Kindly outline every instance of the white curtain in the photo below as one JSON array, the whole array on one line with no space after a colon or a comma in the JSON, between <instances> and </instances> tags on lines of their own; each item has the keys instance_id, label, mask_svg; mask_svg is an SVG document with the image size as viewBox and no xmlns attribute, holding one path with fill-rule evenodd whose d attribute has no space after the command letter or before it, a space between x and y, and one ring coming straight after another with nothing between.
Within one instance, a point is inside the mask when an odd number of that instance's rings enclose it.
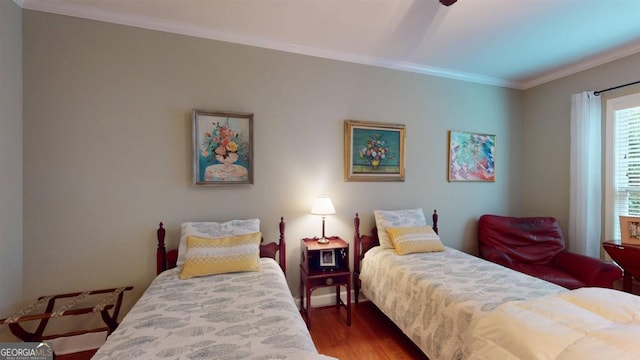
<instances>
[{"instance_id":1,"label":"white curtain","mask_svg":"<svg viewBox=\"0 0 640 360\"><path fill-rule=\"evenodd\" d=\"M602 174L601 151L601 131L602 126L600 97L594 96L593 92L584 92L572 95L571 110L570 190L570 207L568 237L568 250L574 252L597 258L600 257L602 219L601 212L602 197L601 178Z\"/></svg>"}]
</instances>

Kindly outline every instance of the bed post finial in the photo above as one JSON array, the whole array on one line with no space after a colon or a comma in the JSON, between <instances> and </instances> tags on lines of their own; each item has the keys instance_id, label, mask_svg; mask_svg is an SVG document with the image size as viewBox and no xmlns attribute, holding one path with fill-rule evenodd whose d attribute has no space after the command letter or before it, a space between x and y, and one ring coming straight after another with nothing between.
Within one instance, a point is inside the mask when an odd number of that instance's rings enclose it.
<instances>
[{"instance_id":1,"label":"bed post finial","mask_svg":"<svg viewBox=\"0 0 640 360\"><path fill-rule=\"evenodd\" d=\"M354 246L355 256L358 256L360 234L359 233L359 224L360 220L358 216L358 215L357 211L354 218Z\"/></svg>"},{"instance_id":2,"label":"bed post finial","mask_svg":"<svg viewBox=\"0 0 640 360\"><path fill-rule=\"evenodd\" d=\"M159 222L159 227L157 231L158 246L164 246L165 234L165 230L163 226L163 222Z\"/></svg>"},{"instance_id":3,"label":"bed post finial","mask_svg":"<svg viewBox=\"0 0 640 360\"><path fill-rule=\"evenodd\" d=\"M280 267L283 271L284 274L286 274L286 252L285 229L285 224L283 216L281 216L279 227L280 234L279 241L279 253L278 251Z\"/></svg>"},{"instance_id":4,"label":"bed post finial","mask_svg":"<svg viewBox=\"0 0 640 360\"><path fill-rule=\"evenodd\" d=\"M161 221L159 227L157 231L157 274L159 274L166 269L166 260L165 237L165 230Z\"/></svg>"},{"instance_id":5,"label":"bed post finial","mask_svg":"<svg viewBox=\"0 0 640 360\"><path fill-rule=\"evenodd\" d=\"M438 214L436 209L434 209L432 217L433 223L433 229L437 234L438 232Z\"/></svg>"},{"instance_id":6,"label":"bed post finial","mask_svg":"<svg viewBox=\"0 0 640 360\"><path fill-rule=\"evenodd\" d=\"M355 303L358 303L359 293L359 289L360 281L359 283L360 265L360 255L361 241L359 231L359 224L360 220L357 211L354 220L354 256L353 254L354 260L354 287Z\"/></svg>"}]
</instances>

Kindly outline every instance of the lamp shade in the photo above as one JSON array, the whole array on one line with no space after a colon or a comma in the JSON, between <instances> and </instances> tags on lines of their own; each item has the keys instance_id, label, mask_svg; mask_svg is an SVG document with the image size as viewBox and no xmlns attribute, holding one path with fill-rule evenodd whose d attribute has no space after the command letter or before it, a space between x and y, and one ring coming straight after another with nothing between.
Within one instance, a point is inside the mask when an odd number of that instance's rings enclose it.
<instances>
[{"instance_id":1,"label":"lamp shade","mask_svg":"<svg viewBox=\"0 0 640 360\"><path fill-rule=\"evenodd\" d=\"M336 213L335 209L330 198L326 196L322 196L317 198L314 203L311 210L311 214L318 215L328 215Z\"/></svg>"}]
</instances>

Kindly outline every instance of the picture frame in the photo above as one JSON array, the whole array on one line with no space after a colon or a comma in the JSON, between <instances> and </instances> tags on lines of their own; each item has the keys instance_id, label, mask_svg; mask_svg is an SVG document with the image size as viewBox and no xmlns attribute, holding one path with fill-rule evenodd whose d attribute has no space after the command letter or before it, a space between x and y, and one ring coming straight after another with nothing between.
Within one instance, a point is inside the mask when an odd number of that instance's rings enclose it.
<instances>
[{"instance_id":1,"label":"picture frame","mask_svg":"<svg viewBox=\"0 0 640 360\"><path fill-rule=\"evenodd\" d=\"M193 127L193 180L195 185L226 185L253 184L253 172L254 164L253 149L253 113L240 113L213 111L208 111L193 109L192 113Z\"/></svg>"},{"instance_id":2,"label":"picture frame","mask_svg":"<svg viewBox=\"0 0 640 360\"><path fill-rule=\"evenodd\" d=\"M353 181L405 181L405 146L406 128L404 124L385 123L349 120L345 120L344 125L344 180L348 182Z\"/></svg>"},{"instance_id":3,"label":"picture frame","mask_svg":"<svg viewBox=\"0 0 640 360\"><path fill-rule=\"evenodd\" d=\"M320 267L323 268L335 268L336 266L335 252L333 248L328 250L320 250Z\"/></svg>"},{"instance_id":4,"label":"picture frame","mask_svg":"<svg viewBox=\"0 0 640 360\"><path fill-rule=\"evenodd\" d=\"M495 161L496 135L470 132L457 131L449 130L448 153L448 182L495 182Z\"/></svg>"},{"instance_id":5,"label":"picture frame","mask_svg":"<svg viewBox=\"0 0 640 360\"><path fill-rule=\"evenodd\" d=\"M640 217L636 216L619 216L620 225L621 239L622 244L640 245Z\"/></svg>"}]
</instances>

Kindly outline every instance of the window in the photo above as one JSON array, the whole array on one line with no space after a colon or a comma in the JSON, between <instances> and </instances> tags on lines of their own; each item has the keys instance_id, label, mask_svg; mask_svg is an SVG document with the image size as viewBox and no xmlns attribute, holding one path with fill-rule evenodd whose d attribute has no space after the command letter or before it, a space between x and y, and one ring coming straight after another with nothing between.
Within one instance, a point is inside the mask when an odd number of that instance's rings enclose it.
<instances>
[{"instance_id":1,"label":"window","mask_svg":"<svg viewBox=\"0 0 640 360\"><path fill-rule=\"evenodd\" d=\"M606 108L606 150L605 205L605 231L606 239L620 239L619 215L640 216L640 93L607 100Z\"/></svg>"}]
</instances>

